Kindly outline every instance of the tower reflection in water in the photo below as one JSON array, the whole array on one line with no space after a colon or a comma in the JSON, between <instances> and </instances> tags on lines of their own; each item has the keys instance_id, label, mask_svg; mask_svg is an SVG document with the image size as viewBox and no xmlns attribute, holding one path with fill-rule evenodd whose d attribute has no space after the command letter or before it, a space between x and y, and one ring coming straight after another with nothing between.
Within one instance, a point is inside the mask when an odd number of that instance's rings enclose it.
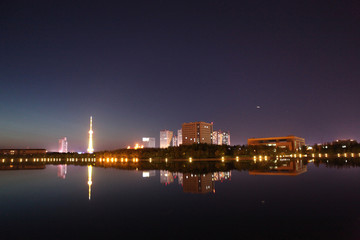
<instances>
[{"instance_id":1,"label":"tower reflection in water","mask_svg":"<svg viewBox=\"0 0 360 240\"><path fill-rule=\"evenodd\" d=\"M91 195L92 179L92 166L90 165L88 165L88 180L87 184L88 183L89 191L89 195L88 197L90 201L91 199Z\"/></svg>"}]
</instances>

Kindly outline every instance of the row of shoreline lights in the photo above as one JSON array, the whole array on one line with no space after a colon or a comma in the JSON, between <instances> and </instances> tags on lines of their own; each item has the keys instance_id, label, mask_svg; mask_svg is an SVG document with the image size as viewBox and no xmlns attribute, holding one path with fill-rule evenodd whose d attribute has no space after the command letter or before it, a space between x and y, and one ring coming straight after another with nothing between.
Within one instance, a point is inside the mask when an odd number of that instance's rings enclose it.
<instances>
[{"instance_id":1,"label":"row of shoreline lights","mask_svg":"<svg viewBox=\"0 0 360 240\"><path fill-rule=\"evenodd\" d=\"M64 161L60 158L33 158L33 162L59 162ZM117 163L119 159L115 158L99 158L99 162L110 163L108 162L115 163L113 162ZM96 158L81 158L81 162L96 162ZM66 158L66 162L77 162L80 160L77 158ZM121 158L119 162L124 163L122 162L127 162L130 160L127 158ZM134 158L133 157L132 162L139 162L139 160L138 158ZM193 161L192 157L190 157L189 159L189 163ZM237 155L236 159L237 163L239 161L239 157ZM222 157L221 160L223 162L225 161L225 157ZM21 158L20 157L19 162L23 162L23 159ZM263 156L259 156L260 162ZM149 158L149 162L152 162L152 158ZM168 158L165 158L165 162L168 162ZM28 162L28 160L26 157L25 162ZM267 156L265 156L264 159L267 160ZM5 160L6 159L2 159L3 164ZM14 162L13 158L12 160L11 158L11 162ZM256 156L254 156L254 159L256 159Z\"/></svg>"},{"instance_id":2,"label":"row of shoreline lights","mask_svg":"<svg viewBox=\"0 0 360 240\"><path fill-rule=\"evenodd\" d=\"M264 159L266 162L268 160L268 156L264 156L260 155L257 157L258 156L253 156L253 160L256 161L258 159L260 162Z\"/></svg>"},{"instance_id":3,"label":"row of shoreline lights","mask_svg":"<svg viewBox=\"0 0 360 240\"><path fill-rule=\"evenodd\" d=\"M99 158L99 162L110 163L110 162L113 163L115 162L116 163L118 162L118 158ZM127 158L121 158L119 162L124 163L122 162L126 162L126 163L130 160ZM137 158L132 158L132 162L139 162L139 159Z\"/></svg>"},{"instance_id":4,"label":"row of shoreline lights","mask_svg":"<svg viewBox=\"0 0 360 240\"><path fill-rule=\"evenodd\" d=\"M33 158L33 162L59 162L64 161L60 158ZM276 158L277 159L284 157L298 157L300 158L309 156L306 153L305 155L299 154L291 154L289 155L277 155ZM99 158L99 162L116 163L118 162L118 158ZM253 156L253 160L255 161L257 160L262 161L263 159L266 161L268 160L268 156L264 156L260 155L258 156ZM96 162L96 158L81 158L81 162ZM66 158L66 162L78 162L79 158ZM348 157L348 153L344 153L342 156L339 152L336 157ZM129 162L128 158L121 158L119 162ZM26 158L24 161L21 157L18 162L26 162L30 161ZM139 158L132 158L132 162L139 162ZM318 158L322 158L323 155L321 153L317 154ZM351 158L352 157L356 157L354 153L350 153ZM221 161L223 162L225 161L225 157L221 157ZM328 157L328 153L324 153L324 157ZM237 155L236 159L237 163L239 161L239 157ZM189 160L190 164L193 160L190 156ZM312 157L316 157L316 154L312 154ZM152 162L152 158L149 158L149 162ZM165 158L165 162L168 162L168 158ZM6 159L2 159L2 163L4 163ZM14 158L9 161L14 162ZM359 158L360 157L360 153L358 153Z\"/></svg>"},{"instance_id":5,"label":"row of shoreline lights","mask_svg":"<svg viewBox=\"0 0 360 240\"><path fill-rule=\"evenodd\" d=\"M117 158L99 158L99 162L103 162L110 163L108 162L115 163L113 162L117 163L118 162ZM128 158L121 158L119 162L127 162L129 161ZM139 162L139 160L138 158L134 158L133 157L132 162ZM192 157L190 157L189 160L190 164L193 161ZM237 155L236 159L237 163L239 161L239 157ZM225 161L225 157L222 157L221 160L223 162ZM152 162L152 158L149 158L149 162L151 163ZM168 162L168 158L165 158L165 162L167 163ZM265 156L265 160L267 160L267 156Z\"/></svg>"},{"instance_id":6,"label":"row of shoreline lights","mask_svg":"<svg viewBox=\"0 0 360 240\"><path fill-rule=\"evenodd\" d=\"M65 161L61 158L34 158L33 157L32 162L62 162ZM96 162L96 158L81 158L81 161L84 162ZM78 162L79 159L77 158L66 158L66 162ZM21 158L20 157L19 162L31 162L31 159L25 158L26 159ZM7 160L3 158L2 161L3 163ZM14 162L14 159L11 159L10 162Z\"/></svg>"},{"instance_id":7,"label":"row of shoreline lights","mask_svg":"<svg viewBox=\"0 0 360 240\"><path fill-rule=\"evenodd\" d=\"M277 155L276 158L287 157L295 158L297 157L301 158L304 157L308 157L308 156L306 153L305 155L299 154L291 154L289 155ZM340 154L342 153L337 153L337 157L348 157L349 154L352 157L356 157L356 154L354 153L349 153L351 154L346 153ZM327 153L323 154L320 153L316 154L312 153L314 154L311 154L311 157L317 157L322 158L324 155L324 157L328 157L329 155ZM358 153L358 157L360 157L360 153ZM255 155L254 158L256 157ZM261 157L260 155L259 157Z\"/></svg>"}]
</instances>

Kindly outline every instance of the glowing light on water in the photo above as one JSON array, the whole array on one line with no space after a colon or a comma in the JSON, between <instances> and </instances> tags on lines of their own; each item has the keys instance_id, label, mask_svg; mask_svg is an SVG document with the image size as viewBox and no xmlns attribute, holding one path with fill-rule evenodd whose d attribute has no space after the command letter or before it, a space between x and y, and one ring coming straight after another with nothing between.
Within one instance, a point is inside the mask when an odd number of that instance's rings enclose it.
<instances>
[{"instance_id":1,"label":"glowing light on water","mask_svg":"<svg viewBox=\"0 0 360 240\"><path fill-rule=\"evenodd\" d=\"M89 194L89 200L91 200L91 194L92 178L92 166L90 165L88 165L88 178Z\"/></svg>"}]
</instances>

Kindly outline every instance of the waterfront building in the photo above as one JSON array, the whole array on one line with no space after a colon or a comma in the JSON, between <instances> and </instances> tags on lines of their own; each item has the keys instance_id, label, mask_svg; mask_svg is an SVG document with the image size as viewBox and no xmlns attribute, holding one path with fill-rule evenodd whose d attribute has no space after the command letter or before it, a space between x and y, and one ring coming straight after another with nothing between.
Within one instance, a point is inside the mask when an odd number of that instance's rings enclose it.
<instances>
[{"instance_id":1,"label":"waterfront building","mask_svg":"<svg viewBox=\"0 0 360 240\"><path fill-rule=\"evenodd\" d=\"M59 151L57 152L62 153L67 153L68 151L68 145L67 138L65 137L60 139L59 140Z\"/></svg>"},{"instance_id":2,"label":"waterfront building","mask_svg":"<svg viewBox=\"0 0 360 240\"><path fill-rule=\"evenodd\" d=\"M143 137L142 140L142 146L145 148L155 148L155 138L147 137Z\"/></svg>"},{"instance_id":3,"label":"waterfront building","mask_svg":"<svg viewBox=\"0 0 360 240\"><path fill-rule=\"evenodd\" d=\"M189 123L183 123L182 126L182 144L187 145L193 144L196 143L203 143L212 144L213 123L199 122L191 122Z\"/></svg>"},{"instance_id":4,"label":"waterfront building","mask_svg":"<svg viewBox=\"0 0 360 240\"><path fill-rule=\"evenodd\" d=\"M334 141L330 144L333 145L339 145L348 147L353 145L357 145L359 143L356 140L352 139L341 139L339 140Z\"/></svg>"},{"instance_id":5,"label":"waterfront building","mask_svg":"<svg viewBox=\"0 0 360 240\"><path fill-rule=\"evenodd\" d=\"M258 145L272 146L286 149L292 151L296 151L301 150L301 146L305 146L305 139L291 135L290 136L282 137L261 138L249 138L248 141L248 145L251 146L260 146Z\"/></svg>"},{"instance_id":6,"label":"waterfront building","mask_svg":"<svg viewBox=\"0 0 360 240\"><path fill-rule=\"evenodd\" d=\"M167 147L171 146L172 139L173 135L173 132L168 130L161 130L160 133L160 148L169 148Z\"/></svg>"},{"instance_id":7,"label":"waterfront building","mask_svg":"<svg viewBox=\"0 0 360 240\"><path fill-rule=\"evenodd\" d=\"M46 149L0 149L0 154L7 155L24 155L41 154L46 154Z\"/></svg>"},{"instance_id":8,"label":"waterfront building","mask_svg":"<svg viewBox=\"0 0 360 240\"><path fill-rule=\"evenodd\" d=\"M177 143L179 147L182 143L182 129L179 129L177 132Z\"/></svg>"}]
</instances>

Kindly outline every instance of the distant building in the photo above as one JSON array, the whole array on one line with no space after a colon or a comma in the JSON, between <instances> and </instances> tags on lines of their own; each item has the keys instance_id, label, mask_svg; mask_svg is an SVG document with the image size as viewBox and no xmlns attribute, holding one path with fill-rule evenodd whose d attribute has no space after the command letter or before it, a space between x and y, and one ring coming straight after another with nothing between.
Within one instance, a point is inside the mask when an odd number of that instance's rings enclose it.
<instances>
[{"instance_id":1,"label":"distant building","mask_svg":"<svg viewBox=\"0 0 360 240\"><path fill-rule=\"evenodd\" d=\"M187 145L193 144L196 143L203 143L212 144L213 123L199 122L192 122L190 123L183 123L182 126L182 144Z\"/></svg>"},{"instance_id":2,"label":"distant building","mask_svg":"<svg viewBox=\"0 0 360 240\"><path fill-rule=\"evenodd\" d=\"M230 145L230 132L228 131L224 132L222 132L222 144L225 145Z\"/></svg>"},{"instance_id":3,"label":"distant building","mask_svg":"<svg viewBox=\"0 0 360 240\"><path fill-rule=\"evenodd\" d=\"M212 138L212 143L216 145L230 145L230 132L228 131L223 132L220 130L216 131L213 131Z\"/></svg>"},{"instance_id":4,"label":"distant building","mask_svg":"<svg viewBox=\"0 0 360 240\"><path fill-rule=\"evenodd\" d=\"M169 148L167 147L171 146L172 139L173 135L173 132L168 130L164 130L160 131L160 148Z\"/></svg>"},{"instance_id":5,"label":"distant building","mask_svg":"<svg viewBox=\"0 0 360 240\"><path fill-rule=\"evenodd\" d=\"M68 151L68 145L67 138L65 137L60 139L59 140L59 148L58 152L61 153L67 153Z\"/></svg>"},{"instance_id":6,"label":"distant building","mask_svg":"<svg viewBox=\"0 0 360 240\"><path fill-rule=\"evenodd\" d=\"M212 136L212 144L218 145L219 144L218 141L219 143L218 139L219 135L219 131L213 131ZM221 140L220 144L220 146L222 142Z\"/></svg>"},{"instance_id":7,"label":"distant building","mask_svg":"<svg viewBox=\"0 0 360 240\"><path fill-rule=\"evenodd\" d=\"M0 154L9 155L24 155L41 154L46 154L46 149L0 149Z\"/></svg>"},{"instance_id":8,"label":"distant building","mask_svg":"<svg viewBox=\"0 0 360 240\"><path fill-rule=\"evenodd\" d=\"M281 137L263 138L249 138L248 141L248 145L251 146L265 145L266 146L273 146L281 148L285 148L291 151L295 151L300 150L302 146L305 146L305 140L306 139L290 135L292 136Z\"/></svg>"},{"instance_id":9,"label":"distant building","mask_svg":"<svg viewBox=\"0 0 360 240\"><path fill-rule=\"evenodd\" d=\"M342 140L337 140L332 142L331 145L336 145L349 146L358 144L359 143L355 140L351 139L340 139Z\"/></svg>"},{"instance_id":10,"label":"distant building","mask_svg":"<svg viewBox=\"0 0 360 240\"><path fill-rule=\"evenodd\" d=\"M177 140L178 146L182 145L182 129L179 129L177 132Z\"/></svg>"},{"instance_id":11,"label":"distant building","mask_svg":"<svg viewBox=\"0 0 360 240\"><path fill-rule=\"evenodd\" d=\"M147 137L143 137L142 140L142 146L145 148L155 148L155 138Z\"/></svg>"},{"instance_id":12,"label":"distant building","mask_svg":"<svg viewBox=\"0 0 360 240\"><path fill-rule=\"evenodd\" d=\"M172 141L172 146L177 147L178 145L178 137L175 135L174 134Z\"/></svg>"}]
</instances>

